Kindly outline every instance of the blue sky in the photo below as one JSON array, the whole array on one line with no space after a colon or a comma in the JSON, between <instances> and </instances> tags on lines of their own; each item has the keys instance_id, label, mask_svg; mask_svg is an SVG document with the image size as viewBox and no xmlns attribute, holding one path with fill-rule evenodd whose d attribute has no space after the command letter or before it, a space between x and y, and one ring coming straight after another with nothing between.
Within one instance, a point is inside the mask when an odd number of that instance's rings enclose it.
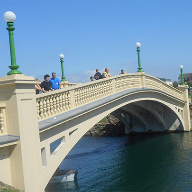
<instances>
[{"instance_id":1,"label":"blue sky","mask_svg":"<svg viewBox=\"0 0 192 192\"><path fill-rule=\"evenodd\" d=\"M148 74L157 77L171 78L172 81L177 80L180 73L179 65L184 65L184 73L192 73L191 64L192 24L192 1L188 0L131 0L37 0L1 0L0 12L2 16L0 20L0 77L5 76L9 71L10 59L8 34L3 16L6 11L13 11L16 15L17 19L14 23L15 29L14 33L17 64L21 67L19 69L25 75L40 78L46 73L56 72L57 76L61 76L61 68L59 58L60 52L65 55L64 61L65 75L67 80L71 82L85 82L89 81L89 77L94 74L96 68L102 70L108 66L112 75L118 75L121 69L125 69L128 73L135 73L138 67L137 60L137 54L135 45L136 41L141 43L141 64L144 71Z\"/></svg>"}]
</instances>

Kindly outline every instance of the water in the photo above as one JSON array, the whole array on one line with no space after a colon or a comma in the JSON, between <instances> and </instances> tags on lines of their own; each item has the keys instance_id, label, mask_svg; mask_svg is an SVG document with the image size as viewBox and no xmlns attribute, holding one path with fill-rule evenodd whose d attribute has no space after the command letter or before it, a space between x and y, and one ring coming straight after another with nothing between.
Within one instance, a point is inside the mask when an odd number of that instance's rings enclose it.
<instances>
[{"instance_id":1,"label":"water","mask_svg":"<svg viewBox=\"0 0 192 192\"><path fill-rule=\"evenodd\" d=\"M138 191L192 191L192 133L174 133L170 134L139 135L118 137L83 137L72 150L61 164L60 169L67 169L78 170L77 182L68 182L61 184L48 185L48 192L62 192L60 191L69 192L115 192Z\"/></svg>"}]
</instances>

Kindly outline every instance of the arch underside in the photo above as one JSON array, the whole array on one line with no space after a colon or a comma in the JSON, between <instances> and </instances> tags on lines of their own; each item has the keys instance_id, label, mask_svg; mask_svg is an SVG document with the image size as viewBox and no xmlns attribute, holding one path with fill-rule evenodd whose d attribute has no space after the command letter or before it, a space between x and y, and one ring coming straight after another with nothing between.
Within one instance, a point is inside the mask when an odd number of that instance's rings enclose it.
<instances>
[{"instance_id":1,"label":"arch underside","mask_svg":"<svg viewBox=\"0 0 192 192\"><path fill-rule=\"evenodd\" d=\"M182 112L183 103L165 96L165 94L161 94L156 92L137 92L133 94L129 94L125 96L99 106L96 108L71 119L71 120L59 124L52 128L47 130L40 133L41 146L49 145L54 141L60 138L65 138L65 140L56 154L47 160L47 165L43 172L43 183L44 187L45 187L54 173L57 168L69 152L85 133L104 117L111 113L118 117L122 122L125 126L127 133L132 131L137 132L160 131L172 130L179 131L177 130L184 131ZM130 116L134 116L133 117L131 121ZM65 113L62 115L65 116Z\"/></svg>"},{"instance_id":2,"label":"arch underside","mask_svg":"<svg viewBox=\"0 0 192 192\"><path fill-rule=\"evenodd\" d=\"M164 105L158 102L154 101L150 101L142 100L144 101L140 101L126 105L120 108L113 112L111 113L115 116L124 124L125 128L125 133L127 134L135 132L150 132L179 131L183 131L184 129L182 125L181 121L174 112Z\"/></svg>"}]
</instances>

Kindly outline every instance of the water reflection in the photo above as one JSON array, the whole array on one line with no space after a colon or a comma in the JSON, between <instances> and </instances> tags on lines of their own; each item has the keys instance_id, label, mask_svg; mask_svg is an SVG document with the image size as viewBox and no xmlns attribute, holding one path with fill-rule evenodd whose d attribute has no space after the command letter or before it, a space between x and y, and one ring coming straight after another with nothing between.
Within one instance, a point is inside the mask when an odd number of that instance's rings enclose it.
<instances>
[{"instance_id":1,"label":"water reflection","mask_svg":"<svg viewBox=\"0 0 192 192\"><path fill-rule=\"evenodd\" d=\"M105 137L100 138L90 137L85 137L81 139L60 166L63 169L73 169L78 170L77 182L73 184L64 183L56 185L48 190L50 191L63 191L67 192L88 191L108 191L113 192L136 191L192 191L192 133L168 133L164 134L136 135L120 137Z\"/></svg>"}]
</instances>

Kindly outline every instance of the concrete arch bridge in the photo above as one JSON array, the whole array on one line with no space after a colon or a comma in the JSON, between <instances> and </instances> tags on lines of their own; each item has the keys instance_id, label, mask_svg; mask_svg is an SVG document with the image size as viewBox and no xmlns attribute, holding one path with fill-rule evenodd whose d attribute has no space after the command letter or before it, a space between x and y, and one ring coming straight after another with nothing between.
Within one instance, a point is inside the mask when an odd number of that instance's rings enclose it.
<instances>
[{"instance_id":1,"label":"concrete arch bridge","mask_svg":"<svg viewBox=\"0 0 192 192\"><path fill-rule=\"evenodd\" d=\"M0 129L1 133L0 138L0 154L6 154L0 161L1 171L3 174L8 173L4 178L0 173L0 180L26 191L43 191L57 168L69 152L85 133L104 117L111 113L122 121L125 126L125 131L127 134L131 132L166 131L190 131L191 126L190 122L189 99L187 86L181 86L177 89L154 77L148 75L143 72L138 73L121 75L67 88L43 94L35 95L34 90L34 84L37 84L32 77L27 77L23 75L13 75L0 78L1 93L0 102ZM50 144L60 139L60 143L52 153L50 151ZM28 163L31 162L32 166ZM20 175L19 179L17 175Z\"/></svg>"}]
</instances>

